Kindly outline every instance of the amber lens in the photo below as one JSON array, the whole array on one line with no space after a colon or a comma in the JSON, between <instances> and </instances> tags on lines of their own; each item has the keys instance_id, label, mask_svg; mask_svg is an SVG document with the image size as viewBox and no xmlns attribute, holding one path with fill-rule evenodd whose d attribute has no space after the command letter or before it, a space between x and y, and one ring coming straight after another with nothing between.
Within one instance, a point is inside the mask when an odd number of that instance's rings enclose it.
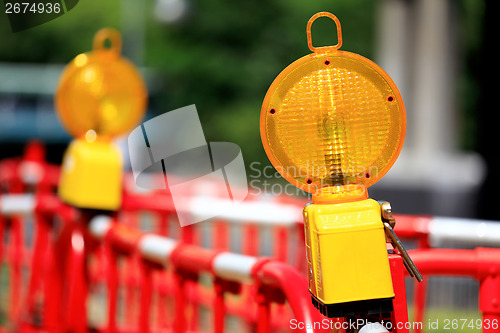
<instances>
[{"instance_id":1,"label":"amber lens","mask_svg":"<svg viewBox=\"0 0 500 333\"><path fill-rule=\"evenodd\" d=\"M56 96L57 109L61 120L66 129L75 137L83 136L88 130L94 130L98 136L107 136L112 137L127 132L137 124L144 115L146 104L146 89L142 78L134 66L127 60L111 53L104 51L79 54L67 67L61 78Z\"/></svg>"},{"instance_id":2,"label":"amber lens","mask_svg":"<svg viewBox=\"0 0 500 333\"><path fill-rule=\"evenodd\" d=\"M322 55L306 57L289 66L275 81L268 92L262 110L261 124L262 136L267 153L275 166L285 178L306 191L313 192L323 187L350 184L361 184L367 188L383 176L394 162L401 150L405 129L405 119L404 108L399 92L388 76L380 68L363 57L346 52L338 52L334 55Z\"/></svg>"}]
</instances>

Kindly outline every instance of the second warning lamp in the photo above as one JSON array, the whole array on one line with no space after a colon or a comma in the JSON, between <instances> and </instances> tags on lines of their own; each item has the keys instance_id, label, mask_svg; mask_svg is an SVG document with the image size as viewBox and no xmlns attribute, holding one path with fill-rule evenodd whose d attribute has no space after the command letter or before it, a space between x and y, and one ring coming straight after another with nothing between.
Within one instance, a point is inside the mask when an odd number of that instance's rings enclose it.
<instances>
[{"instance_id":1,"label":"second warning lamp","mask_svg":"<svg viewBox=\"0 0 500 333\"><path fill-rule=\"evenodd\" d=\"M60 79L55 101L59 118L66 129L75 139L65 153L59 187L59 194L64 201L80 208L108 210L117 210L121 202L122 158L119 148L113 143L112 139L131 130L141 119L145 113L147 98L146 86L140 74L134 65L121 56L121 35L114 29L106 28L101 30L94 36L93 51L77 55L66 67Z\"/></svg>"}]
</instances>

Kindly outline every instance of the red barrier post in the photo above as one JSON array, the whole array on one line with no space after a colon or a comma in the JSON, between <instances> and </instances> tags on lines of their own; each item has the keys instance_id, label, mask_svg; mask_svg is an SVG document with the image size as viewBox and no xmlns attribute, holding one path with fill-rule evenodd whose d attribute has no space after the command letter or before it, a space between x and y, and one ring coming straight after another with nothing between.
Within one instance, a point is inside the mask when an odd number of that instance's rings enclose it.
<instances>
[{"instance_id":1,"label":"red barrier post","mask_svg":"<svg viewBox=\"0 0 500 333\"><path fill-rule=\"evenodd\" d=\"M216 220L218 221L213 222L213 242L212 248L220 250L225 250L229 249L229 230L228 225L221 220Z\"/></svg>"},{"instance_id":2,"label":"red barrier post","mask_svg":"<svg viewBox=\"0 0 500 333\"><path fill-rule=\"evenodd\" d=\"M221 279L222 278L215 277L213 282L215 295L214 300L213 320L214 328L214 333L220 333L224 332L224 328L226 308L224 297L225 293L239 294L241 291L241 285L238 283Z\"/></svg>"},{"instance_id":3,"label":"red barrier post","mask_svg":"<svg viewBox=\"0 0 500 333\"><path fill-rule=\"evenodd\" d=\"M153 275L153 268L145 262L141 261L140 265L141 275L141 296L140 301L139 324L139 328L141 333L150 333L150 324L149 326L150 318L150 314L151 304L153 289Z\"/></svg>"},{"instance_id":4,"label":"red barrier post","mask_svg":"<svg viewBox=\"0 0 500 333\"><path fill-rule=\"evenodd\" d=\"M21 313L21 287L22 289L21 280L21 272L23 261L24 252L23 239L23 221L21 217L16 216L11 218L10 231L11 242L10 255L11 259L10 276L10 309L9 316L11 321L14 323Z\"/></svg>"},{"instance_id":5,"label":"red barrier post","mask_svg":"<svg viewBox=\"0 0 500 333\"><path fill-rule=\"evenodd\" d=\"M481 248L476 250L480 264L478 278L480 280L479 299L479 308L483 316L483 333L500 332L500 249L495 249Z\"/></svg>"},{"instance_id":6,"label":"red barrier post","mask_svg":"<svg viewBox=\"0 0 500 333\"><path fill-rule=\"evenodd\" d=\"M279 260L285 262L287 262L288 258L288 228L280 226L275 226L274 229L275 236L276 242L274 245L274 257Z\"/></svg>"},{"instance_id":7,"label":"red barrier post","mask_svg":"<svg viewBox=\"0 0 500 333\"><path fill-rule=\"evenodd\" d=\"M245 236L243 240L242 249L242 253L246 255L255 256L259 255L258 254L258 247L259 243L258 230L257 226L254 224L248 224L243 226L243 231Z\"/></svg>"},{"instance_id":8,"label":"red barrier post","mask_svg":"<svg viewBox=\"0 0 500 333\"><path fill-rule=\"evenodd\" d=\"M408 333L409 329L402 326L408 322L408 316L406 292L405 281L405 274L406 270L404 266L402 256L395 254L389 254L389 260L395 297L393 301L393 311L391 320L393 325L394 332L399 333Z\"/></svg>"},{"instance_id":9,"label":"red barrier post","mask_svg":"<svg viewBox=\"0 0 500 333\"><path fill-rule=\"evenodd\" d=\"M399 238L415 240L417 243L417 248L422 249L426 249L430 248L429 241L429 230L431 222L431 217L423 216L410 216L394 214L397 222L396 223L395 231ZM427 280L424 275L424 280L419 283L415 283L414 288L414 300L413 321L417 323L423 323L425 313L427 286ZM422 331L421 326L414 327L414 333L421 333Z\"/></svg>"},{"instance_id":10,"label":"red barrier post","mask_svg":"<svg viewBox=\"0 0 500 333\"><path fill-rule=\"evenodd\" d=\"M297 322L314 325L316 323L321 323L324 318L313 306L311 302L311 296L308 290L308 284L306 279L297 269L279 261L269 260L261 263L257 263L252 274L256 280L263 284L277 287L284 295L288 301ZM327 331L321 325L313 331ZM305 326L303 332L307 331ZM265 312L263 307L262 312Z\"/></svg>"},{"instance_id":11,"label":"red barrier post","mask_svg":"<svg viewBox=\"0 0 500 333\"><path fill-rule=\"evenodd\" d=\"M84 240L84 232L81 225L75 229L71 235L71 245L69 248L69 261L67 264L67 269L65 277L69 280L65 283L67 286L67 300L65 309L59 309L65 316L64 327L69 331L80 333L86 333L88 325L87 322L87 308L86 304L88 294L87 265L86 261L88 248Z\"/></svg>"},{"instance_id":12,"label":"red barrier post","mask_svg":"<svg viewBox=\"0 0 500 333\"><path fill-rule=\"evenodd\" d=\"M258 290L255 298L257 305L257 324L256 328L258 333L270 333L271 328L270 307L269 297L271 296L271 293L261 286Z\"/></svg>"},{"instance_id":13,"label":"red barrier post","mask_svg":"<svg viewBox=\"0 0 500 333\"><path fill-rule=\"evenodd\" d=\"M30 311L31 314L37 316L42 314L38 312L41 304L39 304L40 300L36 297L39 293L47 274L48 260L48 252L50 243L51 221L52 216L46 216L49 215L38 212L35 208L34 224L35 230L35 240L32 251L30 278L28 285L26 300L26 305Z\"/></svg>"},{"instance_id":14,"label":"red barrier post","mask_svg":"<svg viewBox=\"0 0 500 333\"><path fill-rule=\"evenodd\" d=\"M108 333L113 333L117 331L117 326L116 319L117 313L118 295L119 275L118 268L117 255L109 248L107 248L107 286L108 290L107 295L108 300L107 329ZM128 307L132 307L132 301Z\"/></svg>"}]
</instances>

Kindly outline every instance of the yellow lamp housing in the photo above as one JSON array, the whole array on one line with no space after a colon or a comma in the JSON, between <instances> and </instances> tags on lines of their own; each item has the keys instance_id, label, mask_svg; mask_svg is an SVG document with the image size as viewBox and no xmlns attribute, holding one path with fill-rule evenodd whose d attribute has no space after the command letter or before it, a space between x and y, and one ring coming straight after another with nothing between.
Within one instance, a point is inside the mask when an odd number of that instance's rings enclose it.
<instances>
[{"instance_id":1,"label":"yellow lamp housing","mask_svg":"<svg viewBox=\"0 0 500 333\"><path fill-rule=\"evenodd\" d=\"M82 208L117 211L121 204L122 178L122 156L118 147L111 142L101 141L89 142L82 139L77 139L72 142L65 153L63 161L60 181L59 186L59 196L65 201L77 207Z\"/></svg>"},{"instance_id":2,"label":"yellow lamp housing","mask_svg":"<svg viewBox=\"0 0 500 333\"><path fill-rule=\"evenodd\" d=\"M314 305L326 316L333 317L387 313L391 312L394 295L388 259L385 233L379 204L368 197L367 188L380 179L394 163L402 148L406 127L405 111L401 95L390 77L375 63L359 55L339 50L342 43L340 22L332 13L319 12L310 19L307 26L308 45L312 53L297 60L280 73L269 89L262 105L260 125L262 141L269 159L282 176L296 186L312 194L312 201L304 209L305 236L309 278L309 287ZM322 16L331 18L337 25L338 45L317 48L312 45L311 28L313 21Z\"/></svg>"},{"instance_id":3,"label":"yellow lamp housing","mask_svg":"<svg viewBox=\"0 0 500 333\"><path fill-rule=\"evenodd\" d=\"M392 300L394 296L386 246L384 227L381 221L381 210L377 201L370 199L350 202L331 204L309 204L304 209L304 222L306 242L306 254L309 271L309 288L312 295L313 303L323 314L329 317L344 317L352 315L388 313L392 311Z\"/></svg>"},{"instance_id":4,"label":"yellow lamp housing","mask_svg":"<svg viewBox=\"0 0 500 333\"><path fill-rule=\"evenodd\" d=\"M106 27L95 34L93 51L78 55L65 69L60 80L55 100L59 118L66 129L75 139L65 153L59 187L59 195L66 202L80 208L108 210L117 210L121 204L122 158L119 148L112 142L113 138L130 130L138 123L143 116L146 108L147 94L144 81L134 65L120 56L121 48L121 37L118 31ZM107 41L111 42L109 47L105 47Z\"/></svg>"}]
</instances>

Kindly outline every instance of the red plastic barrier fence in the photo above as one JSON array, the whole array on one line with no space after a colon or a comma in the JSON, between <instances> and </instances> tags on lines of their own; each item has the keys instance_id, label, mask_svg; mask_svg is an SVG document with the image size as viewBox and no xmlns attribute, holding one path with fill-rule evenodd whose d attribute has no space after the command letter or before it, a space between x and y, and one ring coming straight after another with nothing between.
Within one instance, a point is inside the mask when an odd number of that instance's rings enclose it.
<instances>
[{"instance_id":1,"label":"red plastic barrier fence","mask_svg":"<svg viewBox=\"0 0 500 333\"><path fill-rule=\"evenodd\" d=\"M271 328L287 328L286 318L293 318L300 322L319 322L324 318L312 307L305 277L295 268L273 259L261 258L202 248L154 234L142 232L119 223L115 218L103 215L91 216L63 204L53 194L42 194L37 196L21 195L8 195L0 198L3 215L13 216L34 211L36 221L36 238L33 249L32 270L25 307L31 311L29 318L41 317L40 322L26 322L22 320L26 316L15 313L9 318L23 331L38 329L53 331L68 331L83 332L88 330L86 304L90 287L96 282L106 280L107 288L107 322L105 326L91 328L115 333L118 329L117 314L120 271L118 261L121 256L133 261L128 263L139 271L140 295L137 331L146 332L150 331L154 276L158 275L166 281L162 287L175 296L175 310L170 322L167 317L169 310L159 314L158 321L166 325L155 329L170 328L176 332L207 331L199 326L197 313L203 305L207 309L213 307L212 323L204 327L212 327L215 332L223 332L226 309L233 315L241 316L248 326L254 326L258 332L269 332ZM212 278L212 289L200 285L200 277L204 274ZM238 295L239 299L228 306L225 298L226 294ZM281 316L270 316L272 304L278 304L276 311L281 311ZM11 300L19 296L19 287L13 286ZM290 305L291 313L280 306L286 302ZM58 227L54 221L56 215L62 220ZM36 309L43 307L43 314L35 313ZM255 302L257 310L253 311L251 304ZM51 237L55 237L55 243L47 241ZM17 276L11 281L20 281ZM96 258L101 260L92 263Z\"/></svg>"},{"instance_id":2,"label":"red plastic barrier fence","mask_svg":"<svg viewBox=\"0 0 500 333\"><path fill-rule=\"evenodd\" d=\"M61 203L54 193L57 186L59 168L44 162L43 146L36 144L29 145L24 158L0 161L0 185L5 195L0 197L0 253L4 263L0 277L8 277L8 312L4 328L22 331L79 331L142 332L168 330L176 332L199 331L250 331L291 330L290 320L320 322L324 319L311 305L306 281L303 275L305 262L301 212L304 201L278 197L271 201L249 196L245 212L228 212L211 224L203 223L182 228L177 225L175 209L168 194L160 192L136 193L130 189L130 178L125 179L122 210L115 216L102 216L77 210ZM495 223L475 223L431 217L397 216L396 231L401 238L416 239L423 250L413 251L412 256L420 270L427 276L436 274L473 276L481 282L480 308L486 320L498 318L497 308L499 284L497 276L498 252L482 249L466 252L438 252L445 250L427 248L449 238L471 243L478 241L491 245L499 244ZM392 322L407 322L404 269L398 256L390 256L396 298ZM414 321L423 321L425 306L425 283L416 288ZM280 212L276 218L255 212L261 210ZM239 229L239 242L234 244L234 230ZM273 259L261 257L265 245L271 245L265 254ZM458 227L450 233L448 222ZM395 332L409 332L403 326ZM234 253L235 244L240 254ZM321 330L321 325L313 328Z\"/></svg>"},{"instance_id":3,"label":"red plastic barrier fence","mask_svg":"<svg viewBox=\"0 0 500 333\"><path fill-rule=\"evenodd\" d=\"M472 277L479 281L480 285L479 294L479 309L483 316L482 327L483 332L500 332L500 249L486 248L478 248L474 250L442 249L412 250L410 254L421 272L425 275L437 275L460 276Z\"/></svg>"}]
</instances>

